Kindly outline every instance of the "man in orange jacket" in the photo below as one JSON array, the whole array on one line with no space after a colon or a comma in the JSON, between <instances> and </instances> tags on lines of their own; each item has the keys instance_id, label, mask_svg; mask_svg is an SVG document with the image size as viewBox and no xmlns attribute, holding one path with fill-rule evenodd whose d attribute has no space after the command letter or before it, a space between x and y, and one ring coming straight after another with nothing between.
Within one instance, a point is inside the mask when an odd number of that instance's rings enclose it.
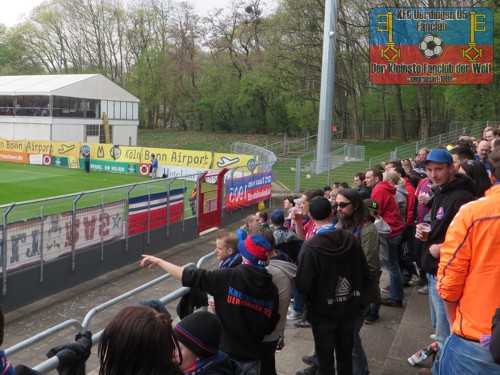
<instances>
[{"instance_id":1,"label":"man in orange jacket","mask_svg":"<svg viewBox=\"0 0 500 375\"><path fill-rule=\"evenodd\" d=\"M495 181L494 185L487 191L485 197L464 205L457 214L448 229L445 240L440 250L440 258L437 287L439 295L443 299L452 334L446 343L440 361L440 374L458 373L463 374L500 374L500 365L495 364L488 348L493 318L496 308L500 307L500 294L497 289L500 284L500 243L496 235L500 232L500 148L496 148L491 154L489 159L492 177ZM453 363L453 372L450 368Z\"/></svg>"}]
</instances>

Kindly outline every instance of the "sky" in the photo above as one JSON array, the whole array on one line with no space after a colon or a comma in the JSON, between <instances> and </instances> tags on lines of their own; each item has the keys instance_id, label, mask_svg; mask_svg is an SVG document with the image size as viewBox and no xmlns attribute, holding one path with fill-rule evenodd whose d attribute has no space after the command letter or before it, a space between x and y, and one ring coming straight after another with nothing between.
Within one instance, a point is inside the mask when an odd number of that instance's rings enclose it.
<instances>
[{"instance_id":1,"label":"sky","mask_svg":"<svg viewBox=\"0 0 500 375\"><path fill-rule=\"evenodd\" d=\"M2 10L0 13L0 22L10 27L11 27L18 23L22 14L29 14L29 12L37 6L41 4L45 0L2 0ZM214 8L222 8L227 7L231 4L231 0L191 0L195 5L198 12L206 12Z\"/></svg>"}]
</instances>

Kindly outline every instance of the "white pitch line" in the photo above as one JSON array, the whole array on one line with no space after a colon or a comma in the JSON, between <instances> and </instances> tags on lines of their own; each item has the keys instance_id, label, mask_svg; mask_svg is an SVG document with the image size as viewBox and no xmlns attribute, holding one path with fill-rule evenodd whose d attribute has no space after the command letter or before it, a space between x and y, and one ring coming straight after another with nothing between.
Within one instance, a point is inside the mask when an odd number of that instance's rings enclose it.
<instances>
[{"instance_id":1,"label":"white pitch line","mask_svg":"<svg viewBox=\"0 0 500 375\"><path fill-rule=\"evenodd\" d=\"M16 172L14 175L14 173L10 176L5 176L4 173L0 173L0 184L3 183L10 183L23 181L27 181L37 179L41 179L57 177L62 177L59 175L44 173L36 173L38 172L27 174L20 174ZM14 178L9 178L12 177Z\"/></svg>"}]
</instances>

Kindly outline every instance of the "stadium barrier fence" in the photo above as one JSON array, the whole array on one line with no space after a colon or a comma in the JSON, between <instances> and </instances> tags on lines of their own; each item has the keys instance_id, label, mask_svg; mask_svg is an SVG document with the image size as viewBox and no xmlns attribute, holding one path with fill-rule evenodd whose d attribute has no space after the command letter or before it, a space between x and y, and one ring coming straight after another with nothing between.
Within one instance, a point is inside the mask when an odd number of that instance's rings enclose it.
<instances>
[{"instance_id":1,"label":"stadium barrier fence","mask_svg":"<svg viewBox=\"0 0 500 375\"><path fill-rule=\"evenodd\" d=\"M199 195L196 197L195 210L192 211L189 200L193 181L198 181L202 174L180 176L173 178L160 178L133 184L49 198L21 202L0 206L0 270L2 277L2 296L7 296L7 288L9 275L28 268L38 268L38 282L43 283L45 279L45 267L49 262L66 257L71 257L71 271L74 272L77 266L77 254L90 249L100 251L100 262L106 262L106 248L115 243L122 247L124 254L129 251L131 238L142 234L146 246L151 244L153 231L161 230L165 239L169 238L171 225L180 223L183 232L188 219L197 221L197 213L213 211L217 207L221 218L223 211L229 212L253 205L271 198L271 177L275 156L266 150L267 154L260 157L266 162L257 163L258 156L254 153L252 165L228 169L223 182L222 197L204 195L202 211L198 210ZM208 178L199 182L202 187L216 182ZM221 198L221 204L213 201Z\"/></svg>"}]
</instances>

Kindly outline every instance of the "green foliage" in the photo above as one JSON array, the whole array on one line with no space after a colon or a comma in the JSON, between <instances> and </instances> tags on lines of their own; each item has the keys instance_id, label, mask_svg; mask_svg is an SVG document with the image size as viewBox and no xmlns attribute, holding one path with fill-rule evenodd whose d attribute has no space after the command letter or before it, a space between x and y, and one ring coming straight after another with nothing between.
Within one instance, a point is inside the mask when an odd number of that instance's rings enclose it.
<instances>
[{"instance_id":1,"label":"green foliage","mask_svg":"<svg viewBox=\"0 0 500 375\"><path fill-rule=\"evenodd\" d=\"M209 13L201 19L188 3L165 0L122 2L111 0L47 0L43 5L34 9L25 22L10 29L0 26L0 74L75 73L102 73L140 98L140 125L146 129L172 129L269 134L280 133L302 134L317 129L323 44L324 0L281 0L277 8L271 11L263 2L235 3L233 8ZM395 86L375 86L369 82L369 11L375 6L405 6L379 0L361 1L339 1L336 34L336 68L333 122L340 124L345 134L358 140L364 137L391 138L419 135L422 120L428 115L433 134L453 120L478 120L500 117L500 79L497 71L490 85L472 86L431 86L426 106L419 105L416 86L404 85L396 90ZM500 18L496 2L475 3L479 6L490 5L494 12L495 66L500 66ZM449 6L471 6L470 2L458 0Z\"/></svg>"}]
</instances>

